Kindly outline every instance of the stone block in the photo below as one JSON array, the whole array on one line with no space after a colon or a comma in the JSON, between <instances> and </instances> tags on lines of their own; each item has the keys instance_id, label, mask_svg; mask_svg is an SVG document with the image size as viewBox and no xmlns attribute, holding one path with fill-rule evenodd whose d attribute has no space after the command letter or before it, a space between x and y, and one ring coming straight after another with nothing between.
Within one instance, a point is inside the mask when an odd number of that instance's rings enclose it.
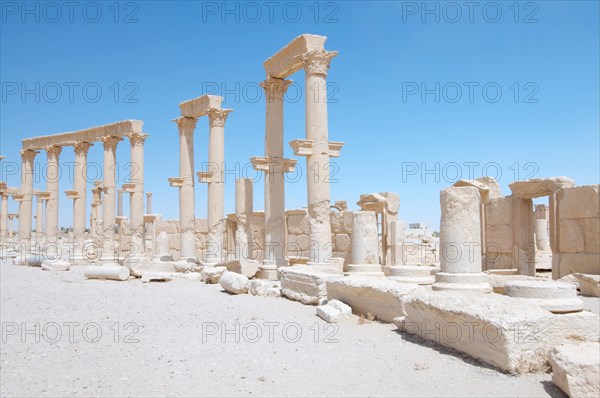
<instances>
[{"instance_id":1,"label":"stone block","mask_svg":"<svg viewBox=\"0 0 600 398\"><path fill-rule=\"evenodd\" d=\"M91 266L87 267L84 271L84 276L88 279L98 279L105 280L103 279L111 280L124 281L129 279L130 273L130 269L126 267L121 266L116 263L111 265L99 265Z\"/></svg>"},{"instance_id":2,"label":"stone block","mask_svg":"<svg viewBox=\"0 0 600 398\"><path fill-rule=\"evenodd\" d=\"M487 225L486 230L486 249L494 253L498 252L501 253L511 253L513 244L513 230L512 225L502 224L498 224L494 225Z\"/></svg>"},{"instance_id":3,"label":"stone block","mask_svg":"<svg viewBox=\"0 0 600 398\"><path fill-rule=\"evenodd\" d=\"M342 312L332 306L328 305L322 305L316 307L316 314L325 321L329 323L334 323L340 320L343 316Z\"/></svg>"},{"instance_id":4,"label":"stone block","mask_svg":"<svg viewBox=\"0 0 600 398\"><path fill-rule=\"evenodd\" d=\"M579 273L575 273L571 275L577 279L579 289L581 294L591 296L600 297L600 275L585 274Z\"/></svg>"},{"instance_id":5,"label":"stone block","mask_svg":"<svg viewBox=\"0 0 600 398\"><path fill-rule=\"evenodd\" d=\"M412 299L404 303L407 317L395 320L396 325L403 331L456 350L510 373L544 372L550 368L548 360L550 353L555 346L566 341L597 341L600 336L597 325L600 320L598 315L585 311L567 314L553 314L527 299L509 297L496 294L458 294L450 292L433 292L422 295L412 295Z\"/></svg>"},{"instance_id":6,"label":"stone block","mask_svg":"<svg viewBox=\"0 0 600 398\"><path fill-rule=\"evenodd\" d=\"M146 283L154 281L163 282L171 281L172 277L170 273L148 272L143 272L141 276L141 279L142 283Z\"/></svg>"},{"instance_id":7,"label":"stone block","mask_svg":"<svg viewBox=\"0 0 600 398\"><path fill-rule=\"evenodd\" d=\"M559 251L562 253L583 253L585 250L585 240L583 231L585 224L585 220L569 219L561 219L559 222Z\"/></svg>"},{"instance_id":8,"label":"stone block","mask_svg":"<svg viewBox=\"0 0 600 398\"><path fill-rule=\"evenodd\" d=\"M226 271L227 273L227 268L223 266L217 266L215 267L204 267L200 273L200 277L202 281L208 284L214 284L219 283L221 277Z\"/></svg>"},{"instance_id":9,"label":"stone block","mask_svg":"<svg viewBox=\"0 0 600 398\"><path fill-rule=\"evenodd\" d=\"M298 212L288 212L287 219L287 227L289 235L300 235L304 234L308 236L310 227L308 217L306 211L302 210Z\"/></svg>"},{"instance_id":10,"label":"stone block","mask_svg":"<svg viewBox=\"0 0 600 398\"><path fill-rule=\"evenodd\" d=\"M600 396L600 344L597 342L575 342L560 345L554 348L550 355L550 362L552 366L552 382L570 397L596 397Z\"/></svg>"},{"instance_id":11,"label":"stone block","mask_svg":"<svg viewBox=\"0 0 600 398\"><path fill-rule=\"evenodd\" d=\"M351 250L351 240L348 234L336 234L335 237L335 248L334 246L335 251L340 252L347 252Z\"/></svg>"},{"instance_id":12,"label":"stone block","mask_svg":"<svg viewBox=\"0 0 600 398\"><path fill-rule=\"evenodd\" d=\"M512 219L512 197L497 197L495 198L490 198L490 203L486 207L486 225L492 225L509 224Z\"/></svg>"},{"instance_id":13,"label":"stone block","mask_svg":"<svg viewBox=\"0 0 600 398\"><path fill-rule=\"evenodd\" d=\"M291 267L283 267L279 269L281 278L281 295L293 300L302 302L304 304L318 304L320 300L327 297L327 288L326 284L328 280L339 277L340 273L327 272L326 267L322 266L305 266L300 265Z\"/></svg>"},{"instance_id":14,"label":"stone block","mask_svg":"<svg viewBox=\"0 0 600 398\"><path fill-rule=\"evenodd\" d=\"M228 261L222 264L228 271L238 273L250 278L254 277L257 273L260 267L260 262L257 260L248 260L242 259L240 260L234 260Z\"/></svg>"},{"instance_id":15,"label":"stone block","mask_svg":"<svg viewBox=\"0 0 600 398\"><path fill-rule=\"evenodd\" d=\"M585 218L583 226L583 232L585 244L584 243L585 253L600 253L600 219L596 218Z\"/></svg>"},{"instance_id":16,"label":"stone block","mask_svg":"<svg viewBox=\"0 0 600 398\"><path fill-rule=\"evenodd\" d=\"M334 300L331 300L327 301L327 305L328 305L336 309L345 315L351 315L352 313L352 308L348 305L338 300L332 299Z\"/></svg>"},{"instance_id":17,"label":"stone block","mask_svg":"<svg viewBox=\"0 0 600 398\"><path fill-rule=\"evenodd\" d=\"M234 294L244 294L248 292L250 282L248 278L243 275L237 273L231 272L225 272L221 277L219 282L222 288L228 292Z\"/></svg>"},{"instance_id":18,"label":"stone block","mask_svg":"<svg viewBox=\"0 0 600 398\"><path fill-rule=\"evenodd\" d=\"M599 191L600 185L588 185L586 186L580 186L562 189L557 193L558 205L558 214L561 220L566 219L589 218L600 219L600 196Z\"/></svg>"},{"instance_id":19,"label":"stone block","mask_svg":"<svg viewBox=\"0 0 600 398\"><path fill-rule=\"evenodd\" d=\"M303 251L308 251L310 243L308 235L289 235L287 245L288 243L288 250L297 250L297 247L298 248Z\"/></svg>"},{"instance_id":20,"label":"stone block","mask_svg":"<svg viewBox=\"0 0 600 398\"><path fill-rule=\"evenodd\" d=\"M514 261L514 257L513 253L500 253L492 252L490 248L490 251L484 257L483 266L483 270L498 269L512 269L516 267L516 265Z\"/></svg>"},{"instance_id":21,"label":"stone block","mask_svg":"<svg viewBox=\"0 0 600 398\"><path fill-rule=\"evenodd\" d=\"M411 295L425 292L424 288L415 284L405 284L380 278L372 277L356 277L348 276L329 280L327 283L327 296L328 300L338 300L350 306L355 313L366 315L370 314L374 316L378 319L385 322L392 322L393 318L400 317L405 315L404 302Z\"/></svg>"},{"instance_id":22,"label":"stone block","mask_svg":"<svg viewBox=\"0 0 600 398\"><path fill-rule=\"evenodd\" d=\"M260 280L251 280L249 286L248 293L255 296L274 297L278 297L281 295L281 291L280 287L281 285L279 281L274 281Z\"/></svg>"},{"instance_id":23,"label":"stone block","mask_svg":"<svg viewBox=\"0 0 600 398\"><path fill-rule=\"evenodd\" d=\"M592 253L594 254L584 253L560 253L558 256L560 274L559 277L572 273L594 274L596 275L600 274L600 254Z\"/></svg>"},{"instance_id":24,"label":"stone block","mask_svg":"<svg viewBox=\"0 0 600 398\"><path fill-rule=\"evenodd\" d=\"M63 260L54 260L50 261L46 260L41 263L41 269L46 271L55 272L65 271L69 271L72 264L68 262Z\"/></svg>"}]
</instances>

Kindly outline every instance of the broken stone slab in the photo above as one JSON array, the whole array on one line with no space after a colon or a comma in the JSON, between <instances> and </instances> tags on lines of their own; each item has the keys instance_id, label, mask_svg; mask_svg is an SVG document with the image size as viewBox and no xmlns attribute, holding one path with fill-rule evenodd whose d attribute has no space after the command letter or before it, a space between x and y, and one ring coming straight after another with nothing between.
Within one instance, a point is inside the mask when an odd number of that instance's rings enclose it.
<instances>
[{"instance_id":1,"label":"broken stone slab","mask_svg":"<svg viewBox=\"0 0 600 398\"><path fill-rule=\"evenodd\" d=\"M128 279L130 275L130 271L129 268L121 266L115 263L109 265L105 265L91 266L87 267L84 272L84 276L88 279L106 279L111 280L124 281Z\"/></svg>"},{"instance_id":2,"label":"broken stone slab","mask_svg":"<svg viewBox=\"0 0 600 398\"><path fill-rule=\"evenodd\" d=\"M71 263L68 262L63 260L54 260L52 261L44 260L41 265L41 269L47 271L54 272L69 271L71 267Z\"/></svg>"},{"instance_id":3,"label":"broken stone slab","mask_svg":"<svg viewBox=\"0 0 600 398\"><path fill-rule=\"evenodd\" d=\"M226 271L221 277L219 281L222 288L228 292L234 294L247 294L250 282L248 278L243 275L233 272Z\"/></svg>"},{"instance_id":4,"label":"broken stone slab","mask_svg":"<svg viewBox=\"0 0 600 398\"><path fill-rule=\"evenodd\" d=\"M591 341L598 341L600 334L598 327L600 319L597 315L586 311L564 314L555 314L543 309L535 302L522 298L515 298L497 294L479 295L465 295L452 292L431 292L413 296L404 303L406 317L393 320L399 330L456 350L510 373L544 372L549 369L548 358L553 347L568 340Z\"/></svg>"},{"instance_id":5,"label":"broken stone slab","mask_svg":"<svg viewBox=\"0 0 600 398\"><path fill-rule=\"evenodd\" d=\"M579 273L575 273L571 275L573 275L576 279L578 283L581 294L596 297L600 297L600 275L585 274Z\"/></svg>"},{"instance_id":6,"label":"broken stone slab","mask_svg":"<svg viewBox=\"0 0 600 398\"><path fill-rule=\"evenodd\" d=\"M504 294L511 297L525 298L537 302L542 308L555 313L561 313L582 311L584 306L583 301L577 297L577 290L573 284L553 281L535 280L514 280L506 283L504 287Z\"/></svg>"},{"instance_id":7,"label":"broken stone slab","mask_svg":"<svg viewBox=\"0 0 600 398\"><path fill-rule=\"evenodd\" d=\"M416 284L407 284L376 277L371 278L359 276L361 277L348 277L338 278L327 281L326 285L327 291L327 296L329 300L338 300L350 306L355 313L367 315L371 314L381 321L390 322L396 317L405 316L404 303L411 295L416 294L425 293L425 288Z\"/></svg>"},{"instance_id":8,"label":"broken stone slab","mask_svg":"<svg viewBox=\"0 0 600 398\"><path fill-rule=\"evenodd\" d=\"M596 397L600 396L600 344L597 342L574 342L560 345L554 348L550 355L550 361L552 368L552 382L570 397Z\"/></svg>"},{"instance_id":9,"label":"broken stone slab","mask_svg":"<svg viewBox=\"0 0 600 398\"><path fill-rule=\"evenodd\" d=\"M340 276L342 272L336 272L333 270L325 270L325 266L310 266L312 265L300 266L284 267L279 268L281 285L281 295L293 300L302 302L303 304L314 305L318 304L320 300L327 298L327 289L326 282Z\"/></svg>"},{"instance_id":10,"label":"broken stone slab","mask_svg":"<svg viewBox=\"0 0 600 398\"><path fill-rule=\"evenodd\" d=\"M173 276L169 273L153 272L143 272L141 276L141 279L142 283L146 283L155 281L158 282L164 282L171 281Z\"/></svg>"},{"instance_id":11,"label":"broken stone slab","mask_svg":"<svg viewBox=\"0 0 600 398\"><path fill-rule=\"evenodd\" d=\"M258 296L271 297L277 297L281 296L281 285L279 281L272 281L262 280L256 279L258 280L251 280L249 286L248 293L252 295Z\"/></svg>"},{"instance_id":12,"label":"broken stone slab","mask_svg":"<svg viewBox=\"0 0 600 398\"><path fill-rule=\"evenodd\" d=\"M189 272L191 273L173 273L172 276L173 278L189 280L190 281L196 282L200 282L201 280L201 273L193 272Z\"/></svg>"},{"instance_id":13,"label":"broken stone slab","mask_svg":"<svg viewBox=\"0 0 600 398\"><path fill-rule=\"evenodd\" d=\"M494 293L503 294L506 283L516 280L528 280L535 281L540 279L534 277L525 275L521 275L503 274L492 272L485 272L488 273L488 281L492 287Z\"/></svg>"},{"instance_id":14,"label":"broken stone slab","mask_svg":"<svg viewBox=\"0 0 600 398\"><path fill-rule=\"evenodd\" d=\"M423 285L432 285L435 281L435 274L440 271L440 267L412 265L403 265L399 266L384 267L389 279L399 282L406 283L411 283Z\"/></svg>"},{"instance_id":15,"label":"broken stone slab","mask_svg":"<svg viewBox=\"0 0 600 398\"><path fill-rule=\"evenodd\" d=\"M202 281L208 284L215 284L219 282L223 274L227 272L227 268L220 266L214 267L204 267L200 274Z\"/></svg>"},{"instance_id":16,"label":"broken stone slab","mask_svg":"<svg viewBox=\"0 0 600 398\"><path fill-rule=\"evenodd\" d=\"M175 267L174 262L163 262L161 261L152 260L148 261L144 261L136 264L133 264L129 267L131 271L131 276L141 277L144 272L169 273L173 273L178 272Z\"/></svg>"},{"instance_id":17,"label":"broken stone slab","mask_svg":"<svg viewBox=\"0 0 600 398\"><path fill-rule=\"evenodd\" d=\"M327 301L327 305L328 305L336 309L345 315L351 315L352 313L352 308L348 305L338 300L332 299L334 300L331 300Z\"/></svg>"},{"instance_id":18,"label":"broken stone slab","mask_svg":"<svg viewBox=\"0 0 600 398\"><path fill-rule=\"evenodd\" d=\"M231 260L217 265L226 267L227 271L234 272L244 275L248 278L254 277L257 273L260 267L260 263L257 261L235 260Z\"/></svg>"},{"instance_id":19,"label":"broken stone slab","mask_svg":"<svg viewBox=\"0 0 600 398\"><path fill-rule=\"evenodd\" d=\"M325 304L327 305L316 306L316 312L317 316L318 316L324 320L329 323L334 323L339 321L344 315L342 312L332 306Z\"/></svg>"},{"instance_id":20,"label":"broken stone slab","mask_svg":"<svg viewBox=\"0 0 600 398\"><path fill-rule=\"evenodd\" d=\"M178 272L201 272L202 268L203 267L191 259L188 260L183 260L177 261L172 263L177 273Z\"/></svg>"}]
</instances>

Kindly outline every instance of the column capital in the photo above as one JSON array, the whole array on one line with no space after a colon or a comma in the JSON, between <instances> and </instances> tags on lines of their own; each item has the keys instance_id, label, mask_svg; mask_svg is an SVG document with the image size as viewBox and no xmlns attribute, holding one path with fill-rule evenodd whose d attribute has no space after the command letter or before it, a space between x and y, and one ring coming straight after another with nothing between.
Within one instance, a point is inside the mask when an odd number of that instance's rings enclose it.
<instances>
[{"instance_id":1,"label":"column capital","mask_svg":"<svg viewBox=\"0 0 600 398\"><path fill-rule=\"evenodd\" d=\"M293 150L295 156L310 156L314 155L315 148L315 144L314 140L302 139L298 139L289 142L289 143ZM327 155L331 157L340 157L340 151L344 144L343 142L333 141L328 141L328 151Z\"/></svg>"},{"instance_id":2,"label":"column capital","mask_svg":"<svg viewBox=\"0 0 600 398\"><path fill-rule=\"evenodd\" d=\"M43 149L46 151L49 158L57 158L60 154L62 152L62 148L61 146L49 145L51 146L47 146Z\"/></svg>"},{"instance_id":3,"label":"column capital","mask_svg":"<svg viewBox=\"0 0 600 398\"><path fill-rule=\"evenodd\" d=\"M306 75L320 75L326 77L330 66L331 59L339 54L337 51L316 50L305 53L301 57L304 65Z\"/></svg>"},{"instance_id":4,"label":"column capital","mask_svg":"<svg viewBox=\"0 0 600 398\"><path fill-rule=\"evenodd\" d=\"M196 117L186 117L182 116L172 120L174 122L177 124L179 130L179 134L193 134L193 133L195 129L198 118Z\"/></svg>"},{"instance_id":5,"label":"column capital","mask_svg":"<svg viewBox=\"0 0 600 398\"><path fill-rule=\"evenodd\" d=\"M76 154L80 154L87 155L88 152L90 147L94 145L93 144L88 142L84 142L83 141L79 142L76 142L73 146Z\"/></svg>"},{"instance_id":6,"label":"column capital","mask_svg":"<svg viewBox=\"0 0 600 398\"><path fill-rule=\"evenodd\" d=\"M38 152L39 151L29 150L21 150L20 153L21 156L23 161L29 162L33 162L34 159Z\"/></svg>"},{"instance_id":7,"label":"column capital","mask_svg":"<svg viewBox=\"0 0 600 398\"><path fill-rule=\"evenodd\" d=\"M249 159L254 169L258 171L269 172L273 172L280 171L284 173L291 172L295 171L295 167L297 163L296 159L275 158L271 157L253 157Z\"/></svg>"},{"instance_id":8,"label":"column capital","mask_svg":"<svg viewBox=\"0 0 600 398\"><path fill-rule=\"evenodd\" d=\"M145 141L149 136L148 134L142 133L134 132L127 135L129 139L132 146L143 145Z\"/></svg>"},{"instance_id":9,"label":"column capital","mask_svg":"<svg viewBox=\"0 0 600 398\"><path fill-rule=\"evenodd\" d=\"M122 138L114 136L104 136L101 140L103 143L105 151L106 149L115 150L119 142L123 140Z\"/></svg>"},{"instance_id":10,"label":"column capital","mask_svg":"<svg viewBox=\"0 0 600 398\"><path fill-rule=\"evenodd\" d=\"M233 111L232 109L222 109L212 108L208 110L209 124L212 127L224 127L227 118L229 113Z\"/></svg>"},{"instance_id":11,"label":"column capital","mask_svg":"<svg viewBox=\"0 0 600 398\"><path fill-rule=\"evenodd\" d=\"M269 76L268 78L259 84L265 91L267 95L267 101L272 102L276 98L282 98L287 89L293 82L292 80L287 80L275 78Z\"/></svg>"},{"instance_id":12,"label":"column capital","mask_svg":"<svg viewBox=\"0 0 600 398\"><path fill-rule=\"evenodd\" d=\"M151 192L146 192L146 196L149 197L151 197L153 193Z\"/></svg>"}]
</instances>

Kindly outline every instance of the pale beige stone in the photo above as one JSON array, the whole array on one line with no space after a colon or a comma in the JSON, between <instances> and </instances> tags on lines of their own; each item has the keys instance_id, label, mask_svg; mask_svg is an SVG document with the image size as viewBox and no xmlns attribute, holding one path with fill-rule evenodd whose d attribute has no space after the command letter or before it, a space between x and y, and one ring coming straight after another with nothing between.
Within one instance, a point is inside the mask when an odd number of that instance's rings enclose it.
<instances>
[{"instance_id":1,"label":"pale beige stone","mask_svg":"<svg viewBox=\"0 0 600 398\"><path fill-rule=\"evenodd\" d=\"M231 272L225 272L221 277L219 281L222 288L228 292L234 294L246 294L248 291L250 282L248 278L243 275L237 273Z\"/></svg>"},{"instance_id":2,"label":"pale beige stone","mask_svg":"<svg viewBox=\"0 0 600 398\"><path fill-rule=\"evenodd\" d=\"M560 219L594 218L597 220L600 216L600 185L589 185L585 186L569 187L558 192L557 191L558 207L558 211Z\"/></svg>"},{"instance_id":3,"label":"pale beige stone","mask_svg":"<svg viewBox=\"0 0 600 398\"><path fill-rule=\"evenodd\" d=\"M512 192L513 196L524 199L531 199L544 196L548 196L564 188L571 188L576 184L572 179L565 177L549 177L551 178L535 179L514 182L508 185Z\"/></svg>"},{"instance_id":4,"label":"pale beige stone","mask_svg":"<svg viewBox=\"0 0 600 398\"><path fill-rule=\"evenodd\" d=\"M251 280L249 286L248 293L255 296L272 297L277 297L281 296L281 285L279 281L270 281L255 279L257 280Z\"/></svg>"},{"instance_id":5,"label":"pale beige stone","mask_svg":"<svg viewBox=\"0 0 600 398\"><path fill-rule=\"evenodd\" d=\"M577 292L575 286L569 283L565 283L553 281L535 280L510 280L504 286L504 290L503 294L512 297L526 298L536 302L543 308L554 313L560 313L575 312L583 310L583 302L577 296Z\"/></svg>"},{"instance_id":6,"label":"pale beige stone","mask_svg":"<svg viewBox=\"0 0 600 398\"><path fill-rule=\"evenodd\" d=\"M150 272L143 272L141 275L141 279L142 283L157 282L164 282L171 281L173 276L169 273L151 272Z\"/></svg>"},{"instance_id":7,"label":"pale beige stone","mask_svg":"<svg viewBox=\"0 0 600 398\"><path fill-rule=\"evenodd\" d=\"M281 274L281 295L304 304L318 304L320 300L327 298L327 281L337 277L341 275L341 271L330 269L326 266L299 265L291 267L284 267L279 270Z\"/></svg>"},{"instance_id":8,"label":"pale beige stone","mask_svg":"<svg viewBox=\"0 0 600 398\"><path fill-rule=\"evenodd\" d=\"M46 271L55 272L65 271L69 271L71 267L71 263L63 260L56 260L50 261L46 260L41 263L41 269Z\"/></svg>"},{"instance_id":9,"label":"pale beige stone","mask_svg":"<svg viewBox=\"0 0 600 398\"><path fill-rule=\"evenodd\" d=\"M200 277L203 282L210 284L214 284L219 283L221 278L224 273L228 271L226 267L220 266L214 267L204 267L200 273Z\"/></svg>"},{"instance_id":10,"label":"pale beige stone","mask_svg":"<svg viewBox=\"0 0 600 398\"><path fill-rule=\"evenodd\" d=\"M584 224L583 220L571 219L561 219L559 222L559 251L562 253L583 253L585 250L585 240L583 228L585 224Z\"/></svg>"},{"instance_id":11,"label":"pale beige stone","mask_svg":"<svg viewBox=\"0 0 600 398\"><path fill-rule=\"evenodd\" d=\"M600 396L600 344L597 342L570 342L558 346L553 349L549 357L552 368L552 381L557 386L571 398L595 397Z\"/></svg>"},{"instance_id":12,"label":"pale beige stone","mask_svg":"<svg viewBox=\"0 0 600 398\"><path fill-rule=\"evenodd\" d=\"M578 284L581 294L591 296L600 297L600 275L585 274L579 273L570 274L577 280Z\"/></svg>"},{"instance_id":13,"label":"pale beige stone","mask_svg":"<svg viewBox=\"0 0 600 398\"><path fill-rule=\"evenodd\" d=\"M129 279L130 273L129 268L121 266L117 264L109 265L110 264L106 264L99 266L90 266L86 268L84 272L84 276L88 279L107 279L111 280L124 281Z\"/></svg>"}]
</instances>

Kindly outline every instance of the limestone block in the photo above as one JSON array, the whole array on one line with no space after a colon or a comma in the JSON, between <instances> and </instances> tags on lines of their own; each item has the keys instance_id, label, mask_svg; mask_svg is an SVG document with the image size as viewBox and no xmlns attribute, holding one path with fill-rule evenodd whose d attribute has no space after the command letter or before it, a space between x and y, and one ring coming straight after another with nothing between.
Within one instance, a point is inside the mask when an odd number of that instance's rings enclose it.
<instances>
[{"instance_id":1,"label":"limestone block","mask_svg":"<svg viewBox=\"0 0 600 398\"><path fill-rule=\"evenodd\" d=\"M489 191L488 195L490 199L501 197L501 191L500 186L496 179L492 177L486 177L481 177L476 179L476 182L477 181L484 184L488 187Z\"/></svg>"},{"instance_id":2,"label":"limestone block","mask_svg":"<svg viewBox=\"0 0 600 398\"><path fill-rule=\"evenodd\" d=\"M343 214L344 229L344 233L351 234L352 232L353 225L354 219L354 212L350 211L345 211L341 214Z\"/></svg>"},{"instance_id":3,"label":"limestone block","mask_svg":"<svg viewBox=\"0 0 600 398\"><path fill-rule=\"evenodd\" d=\"M583 231L584 239L585 243L584 245L586 253L600 253L600 219L596 218L588 218L584 220Z\"/></svg>"},{"instance_id":4,"label":"limestone block","mask_svg":"<svg viewBox=\"0 0 600 398\"><path fill-rule=\"evenodd\" d=\"M513 196L525 199L531 199L544 196L548 196L562 189L573 187L575 183L572 179L565 177L549 177L551 178L535 179L514 182L508 185L512 192Z\"/></svg>"},{"instance_id":5,"label":"limestone block","mask_svg":"<svg viewBox=\"0 0 600 398\"><path fill-rule=\"evenodd\" d=\"M512 253L513 239L513 229L511 225L503 224L497 224L493 225L487 225L486 230L486 249L492 253Z\"/></svg>"},{"instance_id":6,"label":"limestone block","mask_svg":"<svg viewBox=\"0 0 600 398\"><path fill-rule=\"evenodd\" d=\"M273 297L279 297L281 294L280 287L281 285L279 281L274 281L260 280L251 280L249 286L248 293L252 295L258 296Z\"/></svg>"},{"instance_id":7,"label":"limestone block","mask_svg":"<svg viewBox=\"0 0 600 398\"><path fill-rule=\"evenodd\" d=\"M491 198L489 204L486 205L486 224L490 225L509 224L512 217L512 197L497 197L495 198Z\"/></svg>"},{"instance_id":8,"label":"limestone block","mask_svg":"<svg viewBox=\"0 0 600 398\"><path fill-rule=\"evenodd\" d=\"M291 235L299 235L303 234L308 235L310 229L308 216L306 210L301 210L297 211L287 211L287 223L288 233Z\"/></svg>"},{"instance_id":9,"label":"limestone block","mask_svg":"<svg viewBox=\"0 0 600 398\"><path fill-rule=\"evenodd\" d=\"M484 258L483 267L484 270L495 269L513 269L516 265L514 262L514 257L513 253L497 253L490 250Z\"/></svg>"},{"instance_id":10,"label":"limestone block","mask_svg":"<svg viewBox=\"0 0 600 398\"><path fill-rule=\"evenodd\" d=\"M72 264L68 262L63 260L54 260L50 261L46 260L42 262L41 267L42 270L53 272L65 271L69 271Z\"/></svg>"},{"instance_id":11,"label":"limestone block","mask_svg":"<svg viewBox=\"0 0 600 398\"><path fill-rule=\"evenodd\" d=\"M585 253L560 253L559 259L560 263L560 269L561 277L567 274L572 273L595 274L600 274L600 254L592 253L593 254Z\"/></svg>"},{"instance_id":12,"label":"limestone block","mask_svg":"<svg viewBox=\"0 0 600 398\"><path fill-rule=\"evenodd\" d=\"M560 345L554 348L550 355L550 361L552 368L552 382L571 398L582 397L596 397L600 396L600 344L597 342L573 342Z\"/></svg>"},{"instance_id":13,"label":"limestone block","mask_svg":"<svg viewBox=\"0 0 600 398\"><path fill-rule=\"evenodd\" d=\"M141 276L141 279L142 283L148 283L153 281L162 282L172 281L172 276L170 273L152 272L143 272Z\"/></svg>"},{"instance_id":14,"label":"limestone block","mask_svg":"<svg viewBox=\"0 0 600 398\"><path fill-rule=\"evenodd\" d=\"M571 274L576 278L581 294L591 296L600 297L600 275L587 274L577 273Z\"/></svg>"},{"instance_id":15,"label":"limestone block","mask_svg":"<svg viewBox=\"0 0 600 398\"><path fill-rule=\"evenodd\" d=\"M425 292L424 288L415 284L405 284L388 280L382 278L357 276L357 277L350 276L332 279L327 282L327 298L330 300L338 300L350 306L355 313L364 314L364 315L371 314L381 321L388 322L392 322L393 318L405 315L404 305L404 301L413 294L419 294Z\"/></svg>"},{"instance_id":16,"label":"limestone block","mask_svg":"<svg viewBox=\"0 0 600 398\"><path fill-rule=\"evenodd\" d=\"M298 248L303 251L307 251L309 248L310 243L309 242L309 236L307 235L289 235L288 238L288 246L289 250L295 250Z\"/></svg>"},{"instance_id":17,"label":"limestone block","mask_svg":"<svg viewBox=\"0 0 600 398\"><path fill-rule=\"evenodd\" d=\"M562 189L557 193L558 205L558 212L560 219L593 218L597 220L600 218L600 185L588 185Z\"/></svg>"},{"instance_id":18,"label":"limestone block","mask_svg":"<svg viewBox=\"0 0 600 398\"><path fill-rule=\"evenodd\" d=\"M208 226L207 219L205 218L201 219L195 219L195 229L196 233L200 233L207 234L208 232Z\"/></svg>"},{"instance_id":19,"label":"limestone block","mask_svg":"<svg viewBox=\"0 0 600 398\"><path fill-rule=\"evenodd\" d=\"M130 275L130 271L129 268L116 264L112 265L108 265L90 266L86 268L84 272L84 276L88 279L106 279L111 280L124 281L128 279Z\"/></svg>"},{"instance_id":20,"label":"limestone block","mask_svg":"<svg viewBox=\"0 0 600 398\"><path fill-rule=\"evenodd\" d=\"M346 252L350 250L351 250L351 238L346 234L336 234L335 237L335 250L339 252Z\"/></svg>"},{"instance_id":21,"label":"limestone block","mask_svg":"<svg viewBox=\"0 0 600 398\"><path fill-rule=\"evenodd\" d=\"M200 273L200 277L203 282L210 284L214 284L219 283L220 279L225 272L227 272L227 268L223 266L217 266L215 267L204 267Z\"/></svg>"},{"instance_id":22,"label":"limestone block","mask_svg":"<svg viewBox=\"0 0 600 398\"><path fill-rule=\"evenodd\" d=\"M583 310L583 304L582 300L578 298L576 289L573 284L554 281L541 280L512 280L507 282L504 287L504 294L513 297L527 298L538 303L542 308L555 313L563 313Z\"/></svg>"},{"instance_id":23,"label":"limestone block","mask_svg":"<svg viewBox=\"0 0 600 398\"><path fill-rule=\"evenodd\" d=\"M463 295L450 292L433 292L425 294L412 295L412 299L404 303L407 316L402 320L394 321L400 330L457 350L510 373L521 373L545 371L549 369L548 357L553 347L568 340L597 341L600 336L597 325L600 320L598 315L585 311L567 314L553 314L527 299L509 297L492 293L487 295Z\"/></svg>"},{"instance_id":24,"label":"limestone block","mask_svg":"<svg viewBox=\"0 0 600 398\"><path fill-rule=\"evenodd\" d=\"M334 300L331 300L327 301L327 305L328 305L336 309L345 315L351 315L352 313L352 308L348 305L338 300L332 299Z\"/></svg>"},{"instance_id":25,"label":"limestone block","mask_svg":"<svg viewBox=\"0 0 600 398\"><path fill-rule=\"evenodd\" d=\"M242 259L240 260L234 260L228 261L222 264L228 271L238 273L250 278L254 277L257 273L260 267L260 262L256 260L248 260Z\"/></svg>"},{"instance_id":26,"label":"limestone block","mask_svg":"<svg viewBox=\"0 0 600 398\"><path fill-rule=\"evenodd\" d=\"M493 289L494 293L503 294L506 284L512 281L521 281L519 280L534 281L539 279L531 276L523 275L504 275L490 272L488 275L488 281Z\"/></svg>"},{"instance_id":27,"label":"limestone block","mask_svg":"<svg viewBox=\"0 0 600 398\"><path fill-rule=\"evenodd\" d=\"M583 253L585 250L585 241L583 229L585 225L585 220L567 219L561 219L559 222L559 251L562 253Z\"/></svg>"},{"instance_id":28,"label":"limestone block","mask_svg":"<svg viewBox=\"0 0 600 398\"><path fill-rule=\"evenodd\" d=\"M248 291L250 280L243 275L237 273L231 272L225 272L221 277L219 282L222 288L228 292L234 294L246 294Z\"/></svg>"},{"instance_id":29,"label":"limestone block","mask_svg":"<svg viewBox=\"0 0 600 398\"><path fill-rule=\"evenodd\" d=\"M326 284L328 280L339 277L339 273L326 272L326 266L307 266L299 265L297 266L280 268L281 291L282 295L296 301L300 301L304 304L318 304L319 300L327 297L327 288Z\"/></svg>"},{"instance_id":30,"label":"limestone block","mask_svg":"<svg viewBox=\"0 0 600 398\"><path fill-rule=\"evenodd\" d=\"M322 305L316 307L316 314L325 321L329 323L334 323L340 320L343 316L342 312L332 306L328 305Z\"/></svg>"},{"instance_id":31,"label":"limestone block","mask_svg":"<svg viewBox=\"0 0 600 398\"><path fill-rule=\"evenodd\" d=\"M17 263L20 265L31 266L36 267L40 267L45 259L43 255L41 254L31 254L24 257L25 258L21 257L19 262Z\"/></svg>"}]
</instances>

